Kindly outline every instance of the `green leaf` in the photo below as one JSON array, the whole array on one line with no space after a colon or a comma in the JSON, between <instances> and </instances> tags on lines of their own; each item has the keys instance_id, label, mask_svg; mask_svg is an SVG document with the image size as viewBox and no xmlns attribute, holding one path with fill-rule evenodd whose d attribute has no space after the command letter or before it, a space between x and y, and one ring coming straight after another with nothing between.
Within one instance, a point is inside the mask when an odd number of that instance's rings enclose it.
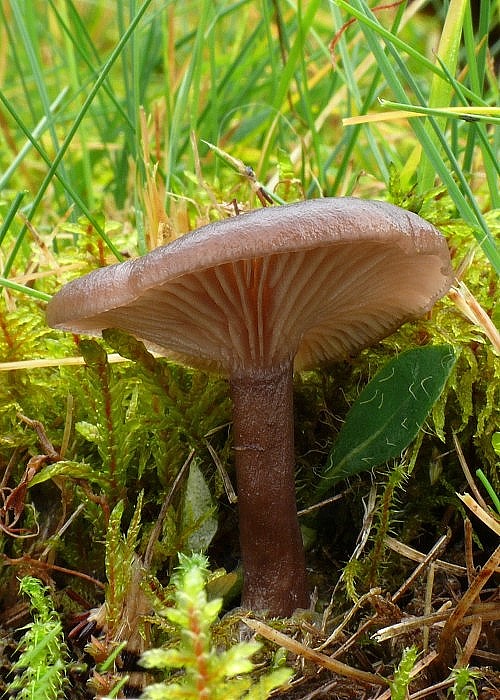
<instances>
[{"instance_id":1,"label":"green leaf","mask_svg":"<svg viewBox=\"0 0 500 700\"><path fill-rule=\"evenodd\" d=\"M217 662L217 671L220 676L228 678L241 674L245 674L251 672L255 665L249 658L258 651L262 645L256 641L241 642L227 649L224 655L219 656Z\"/></svg>"},{"instance_id":2,"label":"green leaf","mask_svg":"<svg viewBox=\"0 0 500 700\"><path fill-rule=\"evenodd\" d=\"M281 668L275 670L268 674L260 678L258 682L254 685L244 697L244 700L261 700L261 698L267 698L272 691L288 683L293 675L293 672L291 668Z\"/></svg>"},{"instance_id":3,"label":"green leaf","mask_svg":"<svg viewBox=\"0 0 500 700\"><path fill-rule=\"evenodd\" d=\"M500 456L500 432L495 432L492 436L492 444L493 448L496 453L496 454Z\"/></svg>"},{"instance_id":4,"label":"green leaf","mask_svg":"<svg viewBox=\"0 0 500 700\"><path fill-rule=\"evenodd\" d=\"M184 549L195 551L206 550L216 533L218 522L214 514L214 503L208 486L202 472L194 460L191 465L185 492L182 515L182 528L184 533L188 533Z\"/></svg>"},{"instance_id":5,"label":"green leaf","mask_svg":"<svg viewBox=\"0 0 500 700\"><path fill-rule=\"evenodd\" d=\"M439 346L426 346L407 351L390 361L378 372L361 393L347 414L346 420L330 453L319 489L321 494L337 481L376 467L390 459L398 457L416 436L432 407L441 394L456 359L453 348L449 345Z\"/></svg>"},{"instance_id":6,"label":"green leaf","mask_svg":"<svg viewBox=\"0 0 500 700\"><path fill-rule=\"evenodd\" d=\"M80 421L75 424L75 430L86 440L94 444L98 445L100 440L100 434L99 427L87 421Z\"/></svg>"},{"instance_id":7,"label":"green leaf","mask_svg":"<svg viewBox=\"0 0 500 700\"><path fill-rule=\"evenodd\" d=\"M60 461L44 467L41 471L37 473L29 483L30 488L36 485L47 481L52 478L62 476L75 479L83 479L98 484L102 487L107 487L108 481L106 475L94 469L88 464L82 462L70 461Z\"/></svg>"}]
</instances>

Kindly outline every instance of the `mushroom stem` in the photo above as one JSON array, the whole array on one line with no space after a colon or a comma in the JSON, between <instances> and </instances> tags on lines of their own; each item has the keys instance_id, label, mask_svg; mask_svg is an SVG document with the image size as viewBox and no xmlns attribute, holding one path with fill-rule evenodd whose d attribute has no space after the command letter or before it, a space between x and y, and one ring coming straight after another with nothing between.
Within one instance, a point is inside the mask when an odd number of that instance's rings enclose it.
<instances>
[{"instance_id":1,"label":"mushroom stem","mask_svg":"<svg viewBox=\"0 0 500 700\"><path fill-rule=\"evenodd\" d=\"M295 609L308 606L309 600L303 544L297 516L295 492L295 470L293 416L293 365L291 359L278 367L252 369L248 372L231 376L230 382L233 405L234 440L239 514L240 540L244 579L242 606L258 611L267 611L271 615L283 617L291 615Z\"/></svg>"}]
</instances>

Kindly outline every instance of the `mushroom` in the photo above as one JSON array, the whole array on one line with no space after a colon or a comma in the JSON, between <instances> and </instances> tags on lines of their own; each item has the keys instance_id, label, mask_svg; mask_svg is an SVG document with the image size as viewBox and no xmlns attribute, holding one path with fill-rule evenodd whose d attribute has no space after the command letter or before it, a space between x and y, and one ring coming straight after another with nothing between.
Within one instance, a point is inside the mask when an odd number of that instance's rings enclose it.
<instances>
[{"instance_id":1,"label":"mushroom","mask_svg":"<svg viewBox=\"0 0 500 700\"><path fill-rule=\"evenodd\" d=\"M446 241L433 226L416 215L388 203L350 198L325 198L257 210L201 227L142 257L99 269L65 285L47 305L47 320L51 327L97 336L105 328L119 328L129 332L165 356L194 367L228 375L233 406L234 449L238 500L240 540L244 579L242 606L282 617L310 604L303 545L297 516L294 479L293 372L348 357L390 334L407 320L424 315L452 284L452 274Z\"/></svg>"}]
</instances>

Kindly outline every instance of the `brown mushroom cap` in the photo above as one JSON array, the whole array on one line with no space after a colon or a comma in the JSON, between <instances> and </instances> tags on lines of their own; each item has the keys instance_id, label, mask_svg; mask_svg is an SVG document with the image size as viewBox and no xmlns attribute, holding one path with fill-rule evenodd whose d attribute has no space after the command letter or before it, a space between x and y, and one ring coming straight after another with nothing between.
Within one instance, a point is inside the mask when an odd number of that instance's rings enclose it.
<instances>
[{"instance_id":1,"label":"brown mushroom cap","mask_svg":"<svg viewBox=\"0 0 500 700\"><path fill-rule=\"evenodd\" d=\"M204 226L140 258L96 270L66 285L49 303L46 316L50 327L97 335L105 328L121 328L140 338L165 355L196 367L237 375L245 367L264 368L280 364L295 356L295 369L303 369L346 357L390 334L405 321L425 314L448 289L453 279L447 243L438 230L417 215L384 202L345 198L328 198L257 210Z\"/></svg>"}]
</instances>

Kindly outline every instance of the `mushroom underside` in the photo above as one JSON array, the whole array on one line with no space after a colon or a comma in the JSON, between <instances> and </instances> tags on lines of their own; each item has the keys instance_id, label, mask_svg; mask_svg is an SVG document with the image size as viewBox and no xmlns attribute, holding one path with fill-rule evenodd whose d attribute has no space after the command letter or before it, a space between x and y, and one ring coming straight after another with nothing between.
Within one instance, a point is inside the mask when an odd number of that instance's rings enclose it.
<instances>
[{"instance_id":1,"label":"mushroom underside","mask_svg":"<svg viewBox=\"0 0 500 700\"><path fill-rule=\"evenodd\" d=\"M80 318L71 323L72 331L93 333L112 326L126 330L173 358L180 358L192 366L229 373L244 367L270 367L279 364L289 354L295 354L295 369L306 369L328 361L339 360L386 336L405 321L425 313L442 293L442 259L436 254L407 255L395 243L363 242L337 244L299 252L276 254L255 260L240 260L169 280L155 288L146 290L125 306L110 309L94 316Z\"/></svg>"}]
</instances>

